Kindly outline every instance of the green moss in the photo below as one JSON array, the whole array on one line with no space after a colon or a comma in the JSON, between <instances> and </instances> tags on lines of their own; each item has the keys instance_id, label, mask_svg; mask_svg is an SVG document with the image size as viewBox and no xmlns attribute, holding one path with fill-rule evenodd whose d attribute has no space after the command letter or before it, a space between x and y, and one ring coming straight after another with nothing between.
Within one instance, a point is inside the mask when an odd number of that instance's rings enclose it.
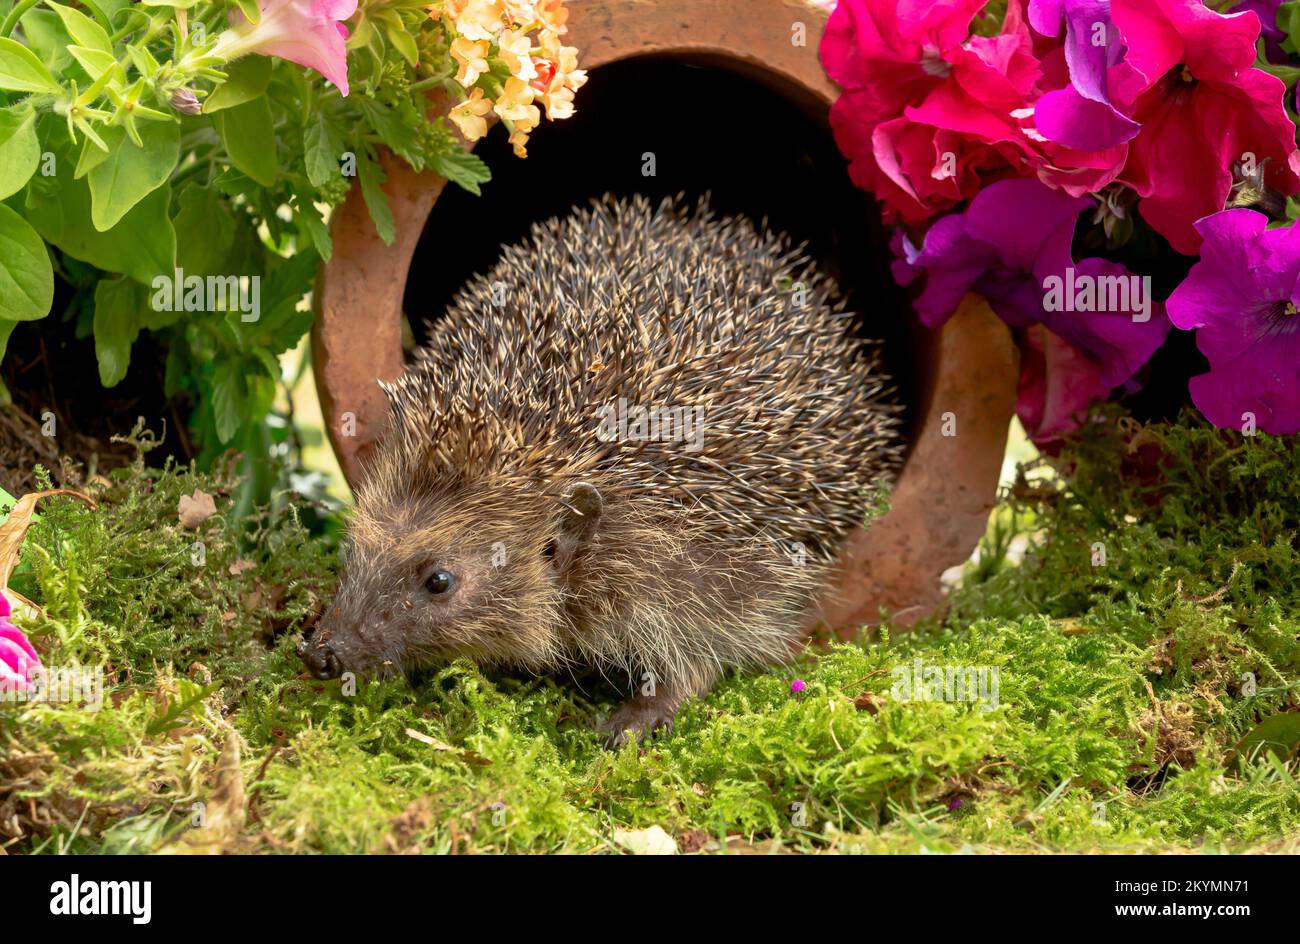
<instances>
[{"instance_id":1,"label":"green moss","mask_svg":"<svg viewBox=\"0 0 1300 944\"><path fill-rule=\"evenodd\" d=\"M1300 455L1294 441L1220 433L1188 420L1146 428L1109 420L1087 444L1016 487L996 512L978 564L970 566L948 613L909 633L811 651L790 667L729 678L645 750L602 751L592 723L608 706L609 690L563 679L488 678L468 663L456 663L415 682L360 683L354 695L304 675L293 652L297 632L329 596L336 548L307 532L292 500L232 521L232 481L183 469L126 469L99 490L100 510L52 500L29 535L21 590L47 610L26 624L51 667L77 662L107 669L106 702L98 713L73 705L0 705L0 823L11 851L149 851L188 841L201 802L215 847L245 851L613 851L616 831L661 825L687 848L734 848L756 843L804 851L1111 850L1292 848L1300 826L1297 761L1266 753L1238 759L1231 749L1262 720L1296 708L1300 685ZM904 697L917 668L996 670L997 687L980 700L938 701ZM194 533L178 525L176 503L196 487L216 496L217 514ZM223 792L220 757L237 743L242 799L232 804ZM1028 538L1024 561L1012 564L1010 550ZM193 563L195 538L204 542L205 563Z\"/></svg>"}]
</instances>

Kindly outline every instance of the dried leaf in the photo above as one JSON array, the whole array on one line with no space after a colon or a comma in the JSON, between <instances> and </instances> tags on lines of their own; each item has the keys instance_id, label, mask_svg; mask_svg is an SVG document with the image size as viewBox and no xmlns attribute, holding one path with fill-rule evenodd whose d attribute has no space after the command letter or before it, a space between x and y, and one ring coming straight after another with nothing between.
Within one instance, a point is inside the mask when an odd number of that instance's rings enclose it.
<instances>
[{"instance_id":1,"label":"dried leaf","mask_svg":"<svg viewBox=\"0 0 1300 944\"><path fill-rule=\"evenodd\" d=\"M874 716L878 714L880 710L887 702L886 696L872 691L865 691L855 699L854 704L855 708L860 711L865 711Z\"/></svg>"},{"instance_id":2,"label":"dried leaf","mask_svg":"<svg viewBox=\"0 0 1300 944\"><path fill-rule=\"evenodd\" d=\"M456 748L431 736L412 728L405 728L406 735L414 739L430 746L439 751L454 751Z\"/></svg>"},{"instance_id":3,"label":"dried leaf","mask_svg":"<svg viewBox=\"0 0 1300 944\"><path fill-rule=\"evenodd\" d=\"M203 807L201 825L180 837L161 851L169 853L192 854L222 854L234 851L246 821L247 805L241 762L240 736L231 728L227 732L224 745L217 765L213 790Z\"/></svg>"},{"instance_id":4,"label":"dried leaf","mask_svg":"<svg viewBox=\"0 0 1300 944\"><path fill-rule=\"evenodd\" d=\"M196 488L192 496L182 496L178 503L178 517L182 526L188 529L196 529L205 521L217 513L213 496Z\"/></svg>"},{"instance_id":5,"label":"dried leaf","mask_svg":"<svg viewBox=\"0 0 1300 944\"><path fill-rule=\"evenodd\" d=\"M229 566L228 573L232 576L237 576L246 571L255 568L256 564L251 561L240 559Z\"/></svg>"},{"instance_id":6,"label":"dried leaf","mask_svg":"<svg viewBox=\"0 0 1300 944\"><path fill-rule=\"evenodd\" d=\"M677 846L675 840L658 825L654 825L644 830L616 830L613 835L614 841L632 853L639 855L670 855L677 854Z\"/></svg>"},{"instance_id":7,"label":"dried leaf","mask_svg":"<svg viewBox=\"0 0 1300 944\"><path fill-rule=\"evenodd\" d=\"M52 489L24 495L14 506L8 517L0 528L0 590L7 589L9 579L19 560L20 549L38 501L42 498L57 495L66 495L77 498L85 503L93 510L97 509L97 504L85 494L68 489Z\"/></svg>"}]
</instances>

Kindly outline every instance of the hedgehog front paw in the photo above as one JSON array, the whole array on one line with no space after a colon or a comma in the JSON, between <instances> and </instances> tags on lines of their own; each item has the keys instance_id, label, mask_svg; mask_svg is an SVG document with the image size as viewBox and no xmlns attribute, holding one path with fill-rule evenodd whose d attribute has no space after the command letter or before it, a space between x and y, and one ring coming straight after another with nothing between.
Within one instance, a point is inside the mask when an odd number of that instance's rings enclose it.
<instances>
[{"instance_id":1,"label":"hedgehog front paw","mask_svg":"<svg viewBox=\"0 0 1300 944\"><path fill-rule=\"evenodd\" d=\"M643 741L657 729L664 728L671 731L676 712L677 705L668 699L637 696L614 710L606 721L600 725L600 730L607 735L605 743L606 749L613 750L619 749L630 740Z\"/></svg>"}]
</instances>

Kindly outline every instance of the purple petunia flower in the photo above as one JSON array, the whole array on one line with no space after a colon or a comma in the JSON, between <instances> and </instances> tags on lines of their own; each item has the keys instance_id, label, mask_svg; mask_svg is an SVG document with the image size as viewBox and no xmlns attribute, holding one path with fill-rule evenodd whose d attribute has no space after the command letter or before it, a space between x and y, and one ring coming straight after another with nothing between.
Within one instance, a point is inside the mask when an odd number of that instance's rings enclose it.
<instances>
[{"instance_id":1,"label":"purple petunia flower","mask_svg":"<svg viewBox=\"0 0 1300 944\"><path fill-rule=\"evenodd\" d=\"M1087 197L1071 197L1029 178L996 182L977 195L965 212L939 219L929 231L920 250L903 242L904 258L895 262L895 274L904 285L924 273L926 282L914 305L924 324L936 328L948 320L968 292L977 292L1006 323L1023 329L1040 324L1056 338L1049 343L1036 335L1026 353L1019 411L1030 437L1041 444L1058 438L1076 427L1079 408L1119 386L1136 389L1135 375L1162 343L1170 327L1162 306L1151 298L1150 279L1134 276L1121 265L1095 257L1074 262L1070 247L1079 215L1095 204Z\"/></svg>"},{"instance_id":2,"label":"purple petunia flower","mask_svg":"<svg viewBox=\"0 0 1300 944\"><path fill-rule=\"evenodd\" d=\"M905 244L906 262L895 265L895 274L905 285L914 275L909 269L927 273L926 286L914 304L923 324L937 328L950 318L967 292L975 291L985 298L1002 319L1013 325L1023 326L1044 320L1042 279L1063 271L1070 263L1070 247L1078 215L1095 204L1087 197L1071 197L1029 178L995 182L976 195L964 213L945 216L931 226L919 251Z\"/></svg>"},{"instance_id":3,"label":"purple petunia flower","mask_svg":"<svg viewBox=\"0 0 1300 944\"><path fill-rule=\"evenodd\" d=\"M1243 0L1231 8L1230 12L1235 13L1246 11L1254 11L1261 21L1261 37L1264 41L1267 60L1274 63L1286 63L1288 59L1287 53L1281 48L1281 44L1286 38L1286 33L1277 23L1277 16L1282 0Z\"/></svg>"},{"instance_id":4,"label":"purple petunia flower","mask_svg":"<svg viewBox=\"0 0 1300 944\"><path fill-rule=\"evenodd\" d=\"M1195 225L1203 239L1200 259L1166 303L1169 317L1178 328L1197 331L1197 345L1210 362L1210 372L1192 378L1189 385L1194 404L1214 425L1225 428L1241 428L1250 423L1251 413L1258 428L1278 436L1300 432L1300 229L1293 224L1269 230L1267 216L1249 209L1230 209L1201 219Z\"/></svg>"},{"instance_id":5,"label":"purple petunia flower","mask_svg":"<svg viewBox=\"0 0 1300 944\"><path fill-rule=\"evenodd\" d=\"M1142 125L1119 112L1111 102L1108 79L1109 69L1123 60L1124 50L1119 31L1111 21L1109 0L1030 0L1028 21L1037 32L1054 39L1065 28L1064 50L1070 81L1066 87L1045 93L1035 104L1034 119L1038 131L1049 139L1065 146L1086 151L1101 151L1127 142L1137 134Z\"/></svg>"}]
</instances>

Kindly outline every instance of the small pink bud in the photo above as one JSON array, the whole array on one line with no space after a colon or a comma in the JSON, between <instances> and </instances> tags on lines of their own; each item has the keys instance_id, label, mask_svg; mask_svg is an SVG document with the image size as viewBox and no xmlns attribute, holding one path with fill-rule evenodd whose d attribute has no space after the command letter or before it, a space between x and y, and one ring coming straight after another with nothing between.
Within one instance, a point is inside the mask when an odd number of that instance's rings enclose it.
<instances>
[{"instance_id":1,"label":"small pink bud","mask_svg":"<svg viewBox=\"0 0 1300 944\"><path fill-rule=\"evenodd\" d=\"M170 105L179 112L189 115L198 115L201 111L201 104L191 89L182 87L175 90L170 99Z\"/></svg>"},{"instance_id":2,"label":"small pink bud","mask_svg":"<svg viewBox=\"0 0 1300 944\"><path fill-rule=\"evenodd\" d=\"M806 686L805 682L801 679L796 679L791 682L790 689L792 694L800 694L805 690Z\"/></svg>"}]
</instances>

